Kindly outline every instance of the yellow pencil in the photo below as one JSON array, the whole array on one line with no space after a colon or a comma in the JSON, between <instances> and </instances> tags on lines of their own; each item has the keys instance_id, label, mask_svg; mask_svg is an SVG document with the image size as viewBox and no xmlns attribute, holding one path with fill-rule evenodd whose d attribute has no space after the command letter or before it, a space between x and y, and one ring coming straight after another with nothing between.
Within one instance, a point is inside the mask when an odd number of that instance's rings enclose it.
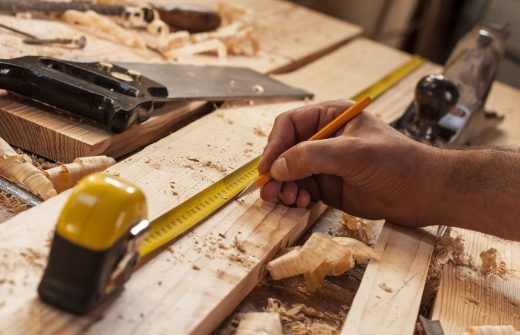
<instances>
[{"instance_id":1,"label":"yellow pencil","mask_svg":"<svg viewBox=\"0 0 520 335\"><path fill-rule=\"evenodd\" d=\"M368 96L366 96L347 109L341 114L321 129L308 139L308 141L318 140L327 138L344 125L350 120L362 112L373 100ZM261 175L238 195L238 198L253 192L257 189L262 187L269 182L272 178L271 174L269 171Z\"/></svg>"}]
</instances>

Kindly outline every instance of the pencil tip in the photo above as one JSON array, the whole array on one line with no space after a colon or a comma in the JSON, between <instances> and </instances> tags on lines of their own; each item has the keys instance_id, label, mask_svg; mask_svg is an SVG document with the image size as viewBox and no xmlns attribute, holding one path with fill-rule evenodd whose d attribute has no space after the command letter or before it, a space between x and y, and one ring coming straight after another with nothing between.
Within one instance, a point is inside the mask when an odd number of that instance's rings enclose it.
<instances>
[{"instance_id":1,"label":"pencil tip","mask_svg":"<svg viewBox=\"0 0 520 335\"><path fill-rule=\"evenodd\" d=\"M256 183L257 182L252 182L251 184L246 187L243 191L238 194L236 198L239 199L255 191L258 187Z\"/></svg>"}]
</instances>

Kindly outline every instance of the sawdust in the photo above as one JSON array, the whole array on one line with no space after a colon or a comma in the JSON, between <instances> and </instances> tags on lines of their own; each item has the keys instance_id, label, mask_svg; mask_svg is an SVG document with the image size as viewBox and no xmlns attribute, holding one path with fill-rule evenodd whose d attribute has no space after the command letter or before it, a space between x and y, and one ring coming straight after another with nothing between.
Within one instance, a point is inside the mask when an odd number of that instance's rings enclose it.
<instances>
[{"instance_id":1,"label":"sawdust","mask_svg":"<svg viewBox=\"0 0 520 335\"><path fill-rule=\"evenodd\" d=\"M497 251L495 248L491 248L487 250L480 253L481 265L480 270L482 274L487 275L498 272L497 271Z\"/></svg>"},{"instance_id":2,"label":"sawdust","mask_svg":"<svg viewBox=\"0 0 520 335\"><path fill-rule=\"evenodd\" d=\"M342 308L342 312L337 314L320 312L313 308L309 307L304 304L294 304L290 306L285 306L279 299L269 298L266 306L265 311L279 313L282 322L284 334L289 335L334 335L339 333L346 315L346 310Z\"/></svg>"},{"instance_id":3,"label":"sawdust","mask_svg":"<svg viewBox=\"0 0 520 335\"><path fill-rule=\"evenodd\" d=\"M258 127L254 127L253 131L255 135L256 135L260 137L267 137L268 135L263 129L257 126Z\"/></svg>"},{"instance_id":4,"label":"sawdust","mask_svg":"<svg viewBox=\"0 0 520 335\"><path fill-rule=\"evenodd\" d=\"M463 236L448 229L444 235L438 238L433 252L428 272L421 304L421 308L424 315L428 315L433 305L433 302L438 290L444 265L448 263L458 266L466 267L472 270L476 270L475 264L472 256L465 252L464 241Z\"/></svg>"},{"instance_id":5,"label":"sawdust","mask_svg":"<svg viewBox=\"0 0 520 335\"><path fill-rule=\"evenodd\" d=\"M379 286L380 288L389 293L391 293L395 290L394 289L390 287L385 283L383 282L384 283L380 283Z\"/></svg>"},{"instance_id":6,"label":"sawdust","mask_svg":"<svg viewBox=\"0 0 520 335\"><path fill-rule=\"evenodd\" d=\"M501 256L495 248L489 248L489 249L481 252L479 256L480 256L481 262L480 271L483 275L488 276L493 275L497 275L501 277L505 277L510 271L508 270L505 261L501 260Z\"/></svg>"},{"instance_id":7,"label":"sawdust","mask_svg":"<svg viewBox=\"0 0 520 335\"><path fill-rule=\"evenodd\" d=\"M28 209L31 206L29 206L20 200L9 193L1 189L0 190L0 206L10 213L14 213L16 214Z\"/></svg>"},{"instance_id":8,"label":"sawdust","mask_svg":"<svg viewBox=\"0 0 520 335\"><path fill-rule=\"evenodd\" d=\"M345 229L346 237L351 237L359 240L367 244L369 243L372 238L372 222L368 220L363 219L344 213L342 216L342 223Z\"/></svg>"}]
</instances>

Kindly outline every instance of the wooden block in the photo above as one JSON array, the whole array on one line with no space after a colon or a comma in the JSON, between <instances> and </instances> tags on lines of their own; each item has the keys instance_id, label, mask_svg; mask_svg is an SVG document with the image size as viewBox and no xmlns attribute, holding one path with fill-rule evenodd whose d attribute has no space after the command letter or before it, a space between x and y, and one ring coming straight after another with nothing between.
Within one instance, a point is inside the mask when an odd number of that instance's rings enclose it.
<instances>
[{"instance_id":1,"label":"wooden block","mask_svg":"<svg viewBox=\"0 0 520 335\"><path fill-rule=\"evenodd\" d=\"M409 335L413 334L423 290L435 241L436 227L417 229L405 228L386 222L380 234L375 249L382 255L379 261L370 261L348 314L347 319L343 327L342 334L357 334L364 335L384 333L384 334Z\"/></svg>"},{"instance_id":2,"label":"wooden block","mask_svg":"<svg viewBox=\"0 0 520 335\"><path fill-rule=\"evenodd\" d=\"M29 151L55 161L70 162L76 158L84 156L105 155L119 157L134 151L171 133L185 120L209 110L210 106L201 101L187 104L176 104L158 109L149 120L120 134L111 134L95 126L48 111L43 111L41 107L25 104L7 97L0 99L0 136L12 145Z\"/></svg>"},{"instance_id":3,"label":"wooden block","mask_svg":"<svg viewBox=\"0 0 520 335\"><path fill-rule=\"evenodd\" d=\"M58 312L40 302L36 295L36 288L42 273L54 224L68 193L68 191L0 225L0 261L6 262L0 268L0 278L6 279L0 285L0 319L5 321L3 328L12 332L72 332L111 333L115 330L122 332L156 333L176 331L175 333L208 334L230 313L263 276L262 265L273 256L280 247L292 243L313 220L314 214L307 210L295 209L263 203L258 200L258 193L246 198L244 203L234 201L172 245L171 249L160 254L136 273L127 285L125 291L106 309L88 317L79 318ZM209 185L260 154L276 115L303 102L282 103L226 108L207 115L115 165L108 170L140 185L147 196L150 218L154 219ZM351 64L361 64L358 70L373 66L382 57L390 58L401 54L389 48L383 47L359 59L347 58L342 65L346 68L357 69ZM376 81L385 74L369 73L366 80ZM242 253L236 248L235 237L246 252ZM343 83L346 87L359 85L354 80ZM347 90L357 91L364 87L354 87Z\"/></svg>"},{"instance_id":4,"label":"wooden block","mask_svg":"<svg viewBox=\"0 0 520 335\"><path fill-rule=\"evenodd\" d=\"M520 279L517 274L520 269L520 242L507 241L493 236L462 229L454 229L454 233L463 235L465 251L475 259L476 270L461 266L446 265L441 273L441 282L432 313L432 318L440 320L446 335L462 334L467 327L479 325L513 325L518 331L520 327ZM480 253L490 248L496 248L501 259L506 263L507 272L503 277L496 275L484 275L478 270L481 264Z\"/></svg>"}]
</instances>

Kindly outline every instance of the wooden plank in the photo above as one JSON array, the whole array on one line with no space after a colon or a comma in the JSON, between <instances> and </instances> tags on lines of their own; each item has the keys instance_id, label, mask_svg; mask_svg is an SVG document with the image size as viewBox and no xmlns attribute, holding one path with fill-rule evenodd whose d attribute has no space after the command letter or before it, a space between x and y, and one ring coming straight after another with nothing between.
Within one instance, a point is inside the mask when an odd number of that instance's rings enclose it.
<instances>
[{"instance_id":1,"label":"wooden plank","mask_svg":"<svg viewBox=\"0 0 520 335\"><path fill-rule=\"evenodd\" d=\"M262 277L262 265L281 247L295 240L312 220L310 211L262 203L256 194L246 199L245 203L234 201L194 230L174 243L171 252L163 252L136 274L127 285L125 291L109 307L95 315L79 318L55 311L39 302L36 296L36 289L49 246L48 241L59 212L68 194L64 193L0 225L0 259L3 263L0 267L0 317L4 329L11 332L50 333L64 332L111 333L115 330L125 333L167 333L174 329L178 333L204 334L212 331L237 305ZM268 133L276 115L303 102L290 102L221 109L194 122L109 169L142 187L148 199L150 219L155 218L259 154L267 139L261 133ZM362 55L363 63L354 58L345 58L341 64L342 69L357 69L352 64L360 64L359 71L379 63L381 58L403 57L401 53L382 46ZM355 92L363 88L355 81L346 81L341 85L353 86L347 90ZM383 73L367 73L366 80L377 81ZM233 245L236 237L246 252L241 254Z\"/></svg>"},{"instance_id":2,"label":"wooden plank","mask_svg":"<svg viewBox=\"0 0 520 335\"><path fill-rule=\"evenodd\" d=\"M512 242L489 235L461 229L454 229L455 233L461 234L464 240L465 251L475 259L476 266L480 265L480 253L492 247L496 249L509 270L508 274L503 278L499 276L484 276L478 271L473 271L467 268L448 265L442 271L440 286L431 317L440 320L447 334L460 334L468 327L473 325L494 324L509 324L514 325L516 329L520 329L520 279L518 275L520 268L520 242ZM518 149L520 142L518 127L520 120L518 113L517 102L520 96L520 90L501 83L497 82L493 85L486 107L506 116L497 129L491 129L471 142L476 145L495 145Z\"/></svg>"},{"instance_id":3,"label":"wooden plank","mask_svg":"<svg viewBox=\"0 0 520 335\"><path fill-rule=\"evenodd\" d=\"M389 334L413 334L414 328L428 270L430 258L434 248L436 227L416 229L405 228L386 222L380 234L375 248L381 255L380 261L370 261L348 314L347 319L343 327L342 334L376 334L380 333Z\"/></svg>"},{"instance_id":4,"label":"wooden plank","mask_svg":"<svg viewBox=\"0 0 520 335\"><path fill-rule=\"evenodd\" d=\"M474 258L477 268L481 263L479 254L491 248L495 248L506 265L509 272L503 277L495 275L488 276L484 275L478 270L473 270L466 267L459 267L448 264L443 269L439 289L432 314L432 318L440 320L446 335L462 334L467 327L478 325L513 325L516 329L520 329L520 279L518 275L520 268L520 243L504 240L493 236L462 229L454 229L455 233L461 234L464 239L465 251Z\"/></svg>"},{"instance_id":5,"label":"wooden plank","mask_svg":"<svg viewBox=\"0 0 520 335\"><path fill-rule=\"evenodd\" d=\"M171 106L156 113L153 118L142 124L134 127L122 134L110 134L100 128L80 122L63 115L58 115L38 106L26 104L3 96L0 100L0 135L11 144L52 160L67 162L79 156L106 154L119 157L135 150L160 138L174 130L174 126L191 114L198 114L203 103L197 103ZM240 2L255 11L258 22L258 36L262 51L257 56L231 56L223 61L210 56L196 56L179 59L181 63L245 66L253 68L264 73L289 69L300 65L334 48L360 33L360 28L284 1L271 0L262 2L246 0ZM22 43L22 39L14 33L0 34L0 58L8 58L31 54L37 54L69 59L87 61L100 60L150 62L164 62L158 55L148 50L136 50L96 38L75 27L59 22L20 19L0 15L1 20L6 24L23 30L26 26L31 26L31 33L40 36L76 36L80 34L86 35L88 39L87 47L83 50L73 50L58 48L27 46ZM217 1L207 1L201 3L211 7L217 7Z\"/></svg>"},{"instance_id":6,"label":"wooden plank","mask_svg":"<svg viewBox=\"0 0 520 335\"><path fill-rule=\"evenodd\" d=\"M383 52L390 52L388 47L365 38L358 38L348 43L353 48L341 48L321 58L317 61L295 72L274 76L278 79L293 86L302 87L314 93L316 100L323 100L342 99L350 97L357 93L358 87L364 88L373 84L373 75L380 76L398 67L409 59L410 55L396 50L392 50L392 57L382 62L382 61L371 63L369 67L364 67L366 63L363 57L376 53L380 50ZM349 60L351 68L347 68L344 63ZM348 83L356 83L355 87Z\"/></svg>"}]
</instances>

